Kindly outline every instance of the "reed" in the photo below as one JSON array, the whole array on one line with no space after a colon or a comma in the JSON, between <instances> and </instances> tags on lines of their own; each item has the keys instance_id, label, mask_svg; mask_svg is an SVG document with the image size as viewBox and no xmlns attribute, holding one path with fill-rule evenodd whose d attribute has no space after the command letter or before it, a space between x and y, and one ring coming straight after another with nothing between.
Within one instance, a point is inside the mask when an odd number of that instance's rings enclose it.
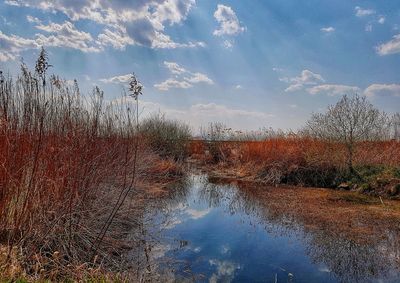
<instances>
[{"instance_id":1,"label":"reed","mask_svg":"<svg viewBox=\"0 0 400 283\"><path fill-rule=\"evenodd\" d=\"M1 74L0 89L0 246L8 248L0 258L2 276L13 278L24 274L34 278L80 278L83 263L87 268L103 268L111 270L118 270L121 258L119 249L126 236L125 226L127 214L133 218L132 225L140 220L141 212L139 207L134 205L142 196L137 192L141 182L149 179L147 174L158 171L148 165L165 167L157 153L146 147L139 132L138 97L141 93L141 86L134 75L129 86L130 96L134 98L134 104L128 96L121 99L122 103L106 102L102 91L96 86L89 96L82 95L76 81L72 83L53 75L47 76L50 66L46 52L42 49L34 71L30 71L26 65L22 63L20 74L15 78ZM20 267L15 269L15 258Z\"/></svg>"}]
</instances>

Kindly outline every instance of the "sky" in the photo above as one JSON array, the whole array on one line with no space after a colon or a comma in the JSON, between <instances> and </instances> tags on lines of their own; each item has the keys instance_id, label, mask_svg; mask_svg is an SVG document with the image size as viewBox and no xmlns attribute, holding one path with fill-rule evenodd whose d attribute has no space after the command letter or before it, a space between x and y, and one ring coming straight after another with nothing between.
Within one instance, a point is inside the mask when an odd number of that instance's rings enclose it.
<instances>
[{"instance_id":1,"label":"sky","mask_svg":"<svg viewBox=\"0 0 400 283\"><path fill-rule=\"evenodd\" d=\"M88 94L96 84L105 91L105 98L111 101L119 98L127 87L130 75L134 72L144 86L144 93L140 100L142 116L154 112L164 113L168 118L178 119L190 124L194 130L213 121L223 122L229 127L245 130L255 130L265 127L297 129L305 123L312 113L324 111L328 105L336 103L344 93L365 95L377 107L389 113L399 112L400 105L400 0L373 1L341 0L331 1L309 0L254 0L250 1L236 0L215 1L205 0L0 0L0 71L16 75L22 58L28 66L33 66L42 45L48 52L53 72L68 80L77 79L82 91Z\"/></svg>"}]
</instances>

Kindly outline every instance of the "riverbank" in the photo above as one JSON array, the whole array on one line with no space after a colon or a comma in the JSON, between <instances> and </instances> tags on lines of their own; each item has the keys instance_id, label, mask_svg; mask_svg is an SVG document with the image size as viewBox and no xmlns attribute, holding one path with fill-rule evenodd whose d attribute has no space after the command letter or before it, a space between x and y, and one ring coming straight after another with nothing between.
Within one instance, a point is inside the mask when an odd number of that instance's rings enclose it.
<instances>
[{"instance_id":1,"label":"riverbank","mask_svg":"<svg viewBox=\"0 0 400 283\"><path fill-rule=\"evenodd\" d=\"M197 140L191 143L189 151L191 155L190 162L206 171L221 177L233 178L273 185L292 185L302 187L320 187L360 192L369 195L395 199L400 199L400 143L396 141L359 143L353 157L354 166L349 170L346 164L345 149L342 144L326 142L293 136L262 141L221 141L213 142Z\"/></svg>"}]
</instances>

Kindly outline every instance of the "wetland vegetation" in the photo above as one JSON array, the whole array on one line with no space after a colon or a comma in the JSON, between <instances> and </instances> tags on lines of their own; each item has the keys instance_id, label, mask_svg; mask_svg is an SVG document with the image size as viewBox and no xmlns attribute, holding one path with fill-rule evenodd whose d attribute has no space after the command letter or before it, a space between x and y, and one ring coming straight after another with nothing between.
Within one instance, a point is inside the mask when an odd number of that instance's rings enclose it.
<instances>
[{"instance_id":1,"label":"wetland vegetation","mask_svg":"<svg viewBox=\"0 0 400 283\"><path fill-rule=\"evenodd\" d=\"M314 114L305 127L297 132L264 130L256 134L238 132L214 122L201 130L202 138L194 138L189 125L159 115L140 118L138 101L144 89L134 74L130 79L127 94L118 100L107 101L99 88L95 86L90 96L82 94L76 81L70 82L48 73L51 69L46 52L43 48L33 71L23 64L17 78L2 74L0 80L0 264L1 280L49 281L179 281L242 282L251 281L284 282L398 282L400 278L400 163L399 114L389 117L361 96L344 96L324 114Z\"/></svg>"}]
</instances>

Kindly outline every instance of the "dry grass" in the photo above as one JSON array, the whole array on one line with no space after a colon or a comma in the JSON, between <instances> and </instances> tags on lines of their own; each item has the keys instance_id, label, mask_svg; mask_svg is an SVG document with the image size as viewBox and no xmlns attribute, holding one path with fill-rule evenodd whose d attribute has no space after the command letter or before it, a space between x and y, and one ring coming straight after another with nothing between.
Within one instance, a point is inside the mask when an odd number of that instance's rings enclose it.
<instances>
[{"instance_id":1,"label":"dry grass","mask_svg":"<svg viewBox=\"0 0 400 283\"><path fill-rule=\"evenodd\" d=\"M138 227L142 215L144 194L141 188L155 176L161 184L166 177L179 174L179 170L171 161L163 161L143 143L138 131L135 105L106 103L100 90L96 87L89 98L81 96L77 83L71 84L56 77L46 78L45 71L32 73L23 65L18 79L7 78L0 83L0 242L2 250L1 275L7 278L27 277L33 279L51 279L72 278L79 279L109 271L114 274L133 269L131 265L124 262L122 254L124 249L133 243L126 243L128 230Z\"/></svg>"},{"instance_id":2,"label":"dry grass","mask_svg":"<svg viewBox=\"0 0 400 283\"><path fill-rule=\"evenodd\" d=\"M262 141L218 141L214 142L198 141L193 141L189 147L192 157L219 170L231 171L231 175L235 175L239 177L246 177L274 184L281 183L321 187L335 187L344 181L348 180L346 162L346 149L344 145L339 143L332 143L319 140L292 135L287 137L273 138ZM354 156L354 167L383 166L390 168L400 168L400 141L391 141L369 142L358 143Z\"/></svg>"}]
</instances>

